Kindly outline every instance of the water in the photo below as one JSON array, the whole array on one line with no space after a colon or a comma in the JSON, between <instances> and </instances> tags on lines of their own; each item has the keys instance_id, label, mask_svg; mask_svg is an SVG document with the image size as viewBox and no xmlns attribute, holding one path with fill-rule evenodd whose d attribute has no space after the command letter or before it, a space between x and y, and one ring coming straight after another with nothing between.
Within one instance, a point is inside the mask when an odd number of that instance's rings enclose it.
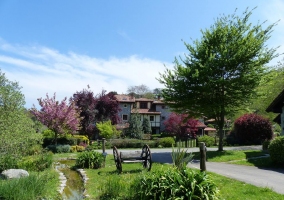
<instances>
[{"instance_id":1,"label":"water","mask_svg":"<svg viewBox=\"0 0 284 200\"><path fill-rule=\"evenodd\" d=\"M82 200L84 197L83 193L84 191L84 184L82 179L80 175L77 171L71 169L70 167L75 165L75 160L61 160L60 162L59 160L59 165L58 170L62 172L66 177L67 179L66 186L63 191L62 196L63 199L66 200Z\"/></svg>"}]
</instances>

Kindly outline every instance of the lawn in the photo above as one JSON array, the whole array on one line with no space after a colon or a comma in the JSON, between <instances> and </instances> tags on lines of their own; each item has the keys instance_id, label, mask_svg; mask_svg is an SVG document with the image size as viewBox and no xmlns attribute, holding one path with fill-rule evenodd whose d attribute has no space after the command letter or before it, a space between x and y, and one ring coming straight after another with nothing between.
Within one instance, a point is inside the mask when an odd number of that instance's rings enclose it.
<instances>
[{"instance_id":1,"label":"lawn","mask_svg":"<svg viewBox=\"0 0 284 200\"><path fill-rule=\"evenodd\" d=\"M131 182L135 176L137 176L141 173L150 173L143 170L142 165L137 163L127 164L122 164L123 172L120 174L117 173L114 161L112 155L108 155L106 161L105 168L97 169L98 170L90 169L86 169L87 175L89 179L86 186L87 192L90 196L89 200L90 199L108 199L106 192L116 194L117 199L125 199L124 194L131 192L136 192L129 190ZM279 194L274 192L268 188L262 188L258 187L238 181L218 175L214 173L211 173L207 172L211 178L217 185L220 191L220 199L236 199L255 200L259 199L264 200L271 200L275 199L279 200L284 199L284 195ZM240 160L251 157L262 155L262 153L258 151L244 151L232 152L232 151L220 153L216 152L209 153L209 159L224 160L231 161L235 159ZM164 168L171 167L171 165L157 163L153 163L152 170L156 170L162 167ZM235 158L231 159L229 158L230 156ZM101 197L102 194L105 198Z\"/></svg>"}]
</instances>

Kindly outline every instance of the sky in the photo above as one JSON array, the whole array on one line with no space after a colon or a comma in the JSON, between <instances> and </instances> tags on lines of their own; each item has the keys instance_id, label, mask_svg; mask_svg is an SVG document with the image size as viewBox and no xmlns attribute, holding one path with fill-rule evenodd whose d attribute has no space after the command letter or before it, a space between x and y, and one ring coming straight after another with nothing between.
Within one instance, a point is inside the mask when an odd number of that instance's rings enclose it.
<instances>
[{"instance_id":1,"label":"sky","mask_svg":"<svg viewBox=\"0 0 284 200\"><path fill-rule=\"evenodd\" d=\"M240 0L236 1L222 0L146 0L142 1L120 0L86 0L82 1L76 0L0 0L0 69L10 81L16 81L22 87L21 91L25 96L26 103L25 107L30 109L33 105L38 106L37 98L45 98L47 93L51 97L55 92L57 100L61 100L65 97L70 98L75 92L84 90L89 85L94 94L99 94L102 90L119 92L119 94L126 93L128 87L144 84L151 89L164 87L157 80L166 68L172 69L174 58L184 55L187 51L183 42L189 43L202 37L201 31L210 27L218 17L234 13L235 8L240 15L247 8L252 9L257 7L253 12L250 20L253 25L267 20L265 27L280 20L272 33L267 45L269 48L280 46L277 50L280 54L284 52L284 0ZM280 56L271 61L270 65L275 65L284 58Z\"/></svg>"}]
</instances>

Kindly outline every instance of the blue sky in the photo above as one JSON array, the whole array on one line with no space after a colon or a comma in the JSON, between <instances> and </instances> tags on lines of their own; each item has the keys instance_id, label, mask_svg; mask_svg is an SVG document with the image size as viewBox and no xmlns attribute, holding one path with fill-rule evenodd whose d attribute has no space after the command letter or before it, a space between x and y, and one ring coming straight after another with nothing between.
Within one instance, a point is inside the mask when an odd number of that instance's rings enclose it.
<instances>
[{"instance_id":1,"label":"blue sky","mask_svg":"<svg viewBox=\"0 0 284 200\"><path fill-rule=\"evenodd\" d=\"M38 105L37 98L45 97L46 93L51 95L56 92L58 100L72 96L76 91L80 91L89 85L96 95L103 89L125 94L128 87L143 84L152 89L162 87L156 79L164 71L165 67L171 68L175 57L187 53L183 41L190 43L192 39L199 39L201 35L200 30L208 28L213 24L215 19L222 14L232 14L237 7L240 14L248 7L252 9L257 6L251 18L251 22L255 24L267 20L267 25L280 20L268 43L268 47L275 47L280 45L279 52L284 52L284 0L240 0L236 1L220 0L181 0L177 1L163 0L126 1L112 0L107 1L91 0L80 1L76 0L30 0L26 1L18 0L0 0L0 68L6 75L9 80L16 81L23 87L22 91L26 99L26 107L30 108L33 104ZM269 64L274 65L283 58L279 57Z\"/></svg>"}]
</instances>

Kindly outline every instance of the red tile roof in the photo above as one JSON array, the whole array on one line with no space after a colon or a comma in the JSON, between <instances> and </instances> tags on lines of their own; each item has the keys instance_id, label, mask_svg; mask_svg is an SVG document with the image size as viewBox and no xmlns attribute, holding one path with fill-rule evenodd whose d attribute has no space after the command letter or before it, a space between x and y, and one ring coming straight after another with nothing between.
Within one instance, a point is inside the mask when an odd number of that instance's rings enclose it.
<instances>
[{"instance_id":1,"label":"red tile roof","mask_svg":"<svg viewBox=\"0 0 284 200\"><path fill-rule=\"evenodd\" d=\"M115 95L115 96L119 102L135 102L135 97L127 96L129 95L125 95L121 94L123 95Z\"/></svg>"}]
</instances>

